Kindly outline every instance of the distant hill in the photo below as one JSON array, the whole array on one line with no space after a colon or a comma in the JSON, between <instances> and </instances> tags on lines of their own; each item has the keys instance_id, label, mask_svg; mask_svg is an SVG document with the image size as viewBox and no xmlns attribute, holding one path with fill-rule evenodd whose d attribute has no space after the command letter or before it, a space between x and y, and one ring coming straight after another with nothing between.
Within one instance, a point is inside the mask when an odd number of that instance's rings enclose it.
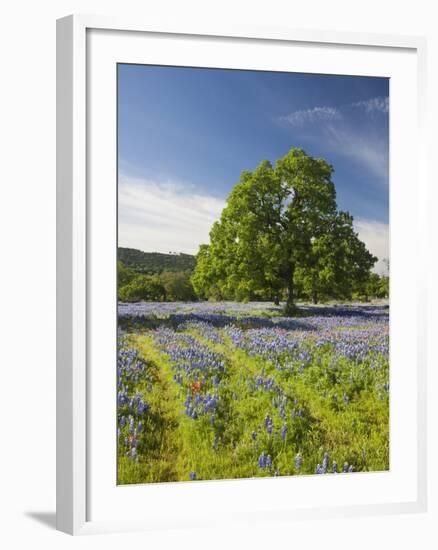
<instances>
[{"instance_id":1,"label":"distant hill","mask_svg":"<svg viewBox=\"0 0 438 550\"><path fill-rule=\"evenodd\" d=\"M168 254L155 252L144 252L137 249L118 247L118 258L123 264L139 273L146 274L153 274L165 271L175 272L176 271L193 271L196 263L195 256L181 253L172 253Z\"/></svg>"}]
</instances>

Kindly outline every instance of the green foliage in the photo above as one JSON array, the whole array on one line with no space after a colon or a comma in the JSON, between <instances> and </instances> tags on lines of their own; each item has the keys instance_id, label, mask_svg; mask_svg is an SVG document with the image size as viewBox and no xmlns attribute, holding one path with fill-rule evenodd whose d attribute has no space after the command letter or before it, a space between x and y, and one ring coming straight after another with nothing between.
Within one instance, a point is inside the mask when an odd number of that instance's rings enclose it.
<instances>
[{"instance_id":1,"label":"green foliage","mask_svg":"<svg viewBox=\"0 0 438 550\"><path fill-rule=\"evenodd\" d=\"M219 265L212 253L212 249L208 245L202 244L196 257L196 268L191 278L192 285L198 297L202 299L207 299L220 300L224 297L222 287L221 289L219 274ZM215 226L214 225L212 231L213 231Z\"/></svg>"},{"instance_id":2,"label":"green foliage","mask_svg":"<svg viewBox=\"0 0 438 550\"><path fill-rule=\"evenodd\" d=\"M165 272L160 276L160 280L165 290L166 301L192 301L196 299L196 295L193 288L190 278L190 273L186 272Z\"/></svg>"},{"instance_id":3,"label":"green foliage","mask_svg":"<svg viewBox=\"0 0 438 550\"><path fill-rule=\"evenodd\" d=\"M375 273L371 273L368 277L355 287L354 298L362 300L367 301L371 298L380 298L380 299L389 297L389 277L384 275L380 276Z\"/></svg>"},{"instance_id":4,"label":"green foliage","mask_svg":"<svg viewBox=\"0 0 438 550\"><path fill-rule=\"evenodd\" d=\"M377 297L382 298L388 298L389 296L389 276L382 275L381 277L380 275L380 282L378 286L378 292Z\"/></svg>"},{"instance_id":5,"label":"green foliage","mask_svg":"<svg viewBox=\"0 0 438 550\"><path fill-rule=\"evenodd\" d=\"M370 276L370 270L377 259L368 252L364 243L360 241L353 227L353 217L346 212L339 212L332 220L327 232L312 240L306 264L298 268L295 274L297 283L301 288L304 295L315 303L325 298L346 299L350 300L355 289L366 284Z\"/></svg>"},{"instance_id":6,"label":"green foliage","mask_svg":"<svg viewBox=\"0 0 438 550\"><path fill-rule=\"evenodd\" d=\"M194 301L196 297L190 278L190 272L178 272L174 271L164 272L159 275L144 275L136 273L134 269L127 267L120 261L118 263L118 299L125 302L146 301Z\"/></svg>"},{"instance_id":7,"label":"green foliage","mask_svg":"<svg viewBox=\"0 0 438 550\"><path fill-rule=\"evenodd\" d=\"M168 254L153 252L144 252L136 249L119 247L118 252L118 258L126 267L131 269L137 273L150 275L157 274L164 272L175 272L192 271L195 266L195 256L187 254Z\"/></svg>"},{"instance_id":8,"label":"green foliage","mask_svg":"<svg viewBox=\"0 0 438 550\"><path fill-rule=\"evenodd\" d=\"M130 283L136 276L136 272L133 270L124 266L122 262L119 259L118 264L118 283L119 287L122 287Z\"/></svg>"},{"instance_id":9,"label":"green foliage","mask_svg":"<svg viewBox=\"0 0 438 550\"><path fill-rule=\"evenodd\" d=\"M335 187L331 179L333 169L325 160L312 158L301 149L291 149L274 167L266 160L261 162L254 172L244 171L229 196L219 221L214 224L210 232L210 245L201 245L192 281L195 291L202 298L249 300L257 297L278 300L285 295L287 302L286 308L289 313L294 312L295 286L314 298L321 294L349 298L355 285L363 284L376 260L366 249L353 230L350 214L337 211Z\"/></svg>"},{"instance_id":10,"label":"green foliage","mask_svg":"<svg viewBox=\"0 0 438 550\"><path fill-rule=\"evenodd\" d=\"M165 290L158 276L153 276L135 275L129 282L123 286L119 286L118 293L118 300L125 302L148 301L161 301L165 299Z\"/></svg>"}]
</instances>

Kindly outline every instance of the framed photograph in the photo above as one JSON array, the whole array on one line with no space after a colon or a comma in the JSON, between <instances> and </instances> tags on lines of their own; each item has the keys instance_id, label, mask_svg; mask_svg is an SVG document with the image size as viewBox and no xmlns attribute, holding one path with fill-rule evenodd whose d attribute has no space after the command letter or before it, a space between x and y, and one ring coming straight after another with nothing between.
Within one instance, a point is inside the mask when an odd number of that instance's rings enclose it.
<instances>
[{"instance_id":1,"label":"framed photograph","mask_svg":"<svg viewBox=\"0 0 438 550\"><path fill-rule=\"evenodd\" d=\"M135 22L72 15L57 22L57 526L70 534L120 530L214 525L219 523L422 511L426 508L425 237L427 232L423 146L425 42L419 38L270 29L153 29Z\"/></svg>"}]
</instances>

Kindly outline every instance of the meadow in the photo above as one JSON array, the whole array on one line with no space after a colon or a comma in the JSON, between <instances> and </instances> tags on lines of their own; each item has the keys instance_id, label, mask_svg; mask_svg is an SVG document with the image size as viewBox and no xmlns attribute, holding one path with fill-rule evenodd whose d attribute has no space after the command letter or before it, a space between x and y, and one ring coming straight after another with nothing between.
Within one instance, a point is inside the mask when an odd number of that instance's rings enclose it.
<instances>
[{"instance_id":1,"label":"meadow","mask_svg":"<svg viewBox=\"0 0 438 550\"><path fill-rule=\"evenodd\" d=\"M213 302L169 303L119 303L118 382L118 483L123 484L319 474L337 474L387 470L389 466L389 308L384 304L312 306L301 305L299 317L284 317L280 306L265 302L255 303Z\"/></svg>"}]
</instances>

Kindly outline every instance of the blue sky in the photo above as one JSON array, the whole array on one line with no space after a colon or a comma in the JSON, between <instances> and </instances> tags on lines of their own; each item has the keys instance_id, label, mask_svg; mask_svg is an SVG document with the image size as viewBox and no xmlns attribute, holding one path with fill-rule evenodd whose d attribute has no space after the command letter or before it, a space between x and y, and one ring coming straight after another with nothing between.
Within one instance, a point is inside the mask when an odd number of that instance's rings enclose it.
<instances>
[{"instance_id":1,"label":"blue sky","mask_svg":"<svg viewBox=\"0 0 438 550\"><path fill-rule=\"evenodd\" d=\"M388 220L389 80L379 78L288 73L126 65L119 65L118 82L119 208L119 244L145 250L195 252L201 242L208 242L208 229L219 215L228 194L244 169L253 170L262 159L274 162L292 147L302 147L311 155L324 158L333 165L338 207L353 214L359 234L380 260L388 256ZM380 261L378 271L383 269Z\"/></svg>"}]
</instances>

